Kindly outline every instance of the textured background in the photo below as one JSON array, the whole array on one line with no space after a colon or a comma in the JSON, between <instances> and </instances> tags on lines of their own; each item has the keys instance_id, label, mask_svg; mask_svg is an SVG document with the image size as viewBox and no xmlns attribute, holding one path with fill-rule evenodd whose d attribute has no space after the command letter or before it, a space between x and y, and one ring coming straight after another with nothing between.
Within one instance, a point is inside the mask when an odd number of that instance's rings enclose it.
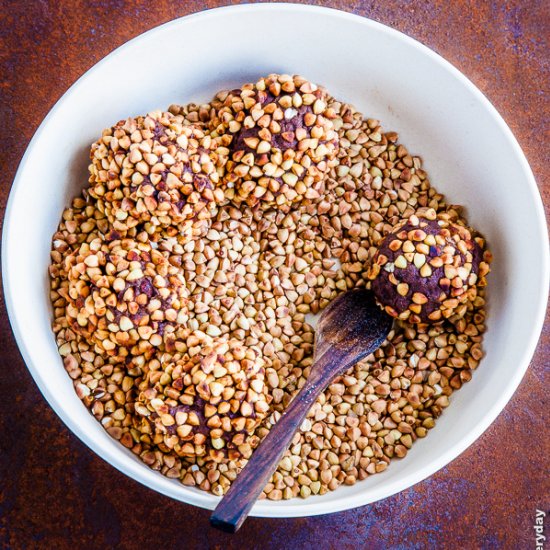
<instances>
[{"instance_id":1,"label":"textured background","mask_svg":"<svg viewBox=\"0 0 550 550\"><path fill-rule=\"evenodd\" d=\"M238 535L232 537L213 530L208 525L209 512L174 502L142 487L103 462L71 435L45 402L23 364L9 327L3 299L0 295L0 548L258 548L331 548L535 548L534 520L536 507L549 511L550 500L548 423L549 419L548 374L550 331L548 320L532 363L520 387L504 411L482 437L450 465L417 486L376 504L324 517L281 520L249 519ZM544 92L550 90L550 76L547 38L550 34L550 4L544 0L476 1L337 0L321 4L354 12L385 23L425 43L460 69L488 96L510 126L528 157L548 209L550 205L549 102ZM189 1L18 1L0 0L0 220L16 168L32 135L53 104L79 76L116 47L152 27L189 13L230 3Z\"/></svg>"}]
</instances>

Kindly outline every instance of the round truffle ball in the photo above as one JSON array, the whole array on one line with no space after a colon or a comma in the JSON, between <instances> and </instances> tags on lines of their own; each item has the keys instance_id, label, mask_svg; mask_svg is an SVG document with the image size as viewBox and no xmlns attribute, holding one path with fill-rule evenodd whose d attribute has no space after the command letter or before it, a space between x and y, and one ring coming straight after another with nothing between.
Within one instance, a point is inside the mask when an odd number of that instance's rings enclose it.
<instances>
[{"instance_id":1,"label":"round truffle ball","mask_svg":"<svg viewBox=\"0 0 550 550\"><path fill-rule=\"evenodd\" d=\"M218 181L216 143L199 126L184 126L183 117L159 111L144 116L129 118L104 131L102 137L92 145L89 184L89 194L97 200L98 208L104 212L115 230L124 231L139 224L145 224L148 230L182 224L185 231L194 222L210 218L217 203L223 201L223 191L216 187Z\"/></svg>"},{"instance_id":2,"label":"round truffle ball","mask_svg":"<svg viewBox=\"0 0 550 550\"><path fill-rule=\"evenodd\" d=\"M69 326L76 332L92 341L101 353L118 357L122 360L130 355L137 356L151 354L154 349L172 349L177 327L187 321L188 290L180 269L173 266L162 253L152 248L150 243L143 243L128 239L107 242L97 238L88 243L83 243L64 261L68 282L66 314Z\"/></svg>"},{"instance_id":3,"label":"round truffle ball","mask_svg":"<svg viewBox=\"0 0 550 550\"><path fill-rule=\"evenodd\" d=\"M411 217L383 239L374 257L368 273L372 289L380 305L392 316L413 323L439 322L452 316L464 314L466 307L460 307L468 300L475 298L478 286L486 284L485 277L489 270L489 255L484 253L484 242L480 237L473 237L469 229L447 220L437 219L432 219Z\"/></svg>"},{"instance_id":4,"label":"round truffle ball","mask_svg":"<svg viewBox=\"0 0 550 550\"><path fill-rule=\"evenodd\" d=\"M331 121L335 116L335 111L327 106L328 97L325 91L300 76L278 75L272 74L253 84L246 84L240 89L218 94L213 103L217 114L209 124L215 135L219 135L221 143L226 148L229 157L223 182L226 187L226 197L235 202L245 202L251 206L259 203L265 207L286 207L305 198L316 199L320 194L316 185L322 182L334 162L338 147L338 136Z\"/></svg>"},{"instance_id":5,"label":"round truffle ball","mask_svg":"<svg viewBox=\"0 0 550 550\"><path fill-rule=\"evenodd\" d=\"M183 457L202 457L207 460L218 461L228 459L249 458L259 439L252 434L268 412L267 389L264 381L265 371L263 362L258 348L245 346L236 340L216 340L203 347L192 357L187 356L163 368L163 371L150 371L145 378L134 410L143 418L140 431L152 434L155 443Z\"/></svg>"}]
</instances>

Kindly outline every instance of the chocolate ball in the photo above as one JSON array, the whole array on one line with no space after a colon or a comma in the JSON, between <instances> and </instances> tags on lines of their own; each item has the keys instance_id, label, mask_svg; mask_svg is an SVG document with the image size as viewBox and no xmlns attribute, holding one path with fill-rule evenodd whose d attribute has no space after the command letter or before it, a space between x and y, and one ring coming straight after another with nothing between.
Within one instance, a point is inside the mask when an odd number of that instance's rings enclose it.
<instances>
[{"instance_id":1,"label":"chocolate ball","mask_svg":"<svg viewBox=\"0 0 550 550\"><path fill-rule=\"evenodd\" d=\"M185 126L182 117L159 111L145 116L127 119L104 131L102 137L92 145L89 184L89 194L97 200L98 208L104 212L115 230L123 231L142 223L149 232L158 227L164 228L180 224L180 231L188 231L194 222L210 218L214 207L223 199L223 190L215 188L218 182L216 143L199 126Z\"/></svg>"},{"instance_id":2,"label":"chocolate ball","mask_svg":"<svg viewBox=\"0 0 550 550\"><path fill-rule=\"evenodd\" d=\"M490 255L484 252L484 240L473 236L468 228L443 219L436 219L433 211L433 219L411 217L383 239L374 257L368 273L372 289L380 305L392 316L413 323L440 322L455 315L462 316L466 310L465 302L475 298L478 286L486 285L485 277L489 270Z\"/></svg>"},{"instance_id":3,"label":"chocolate ball","mask_svg":"<svg viewBox=\"0 0 550 550\"><path fill-rule=\"evenodd\" d=\"M147 244L128 239L109 242L97 238L88 243L83 243L66 260L68 284L66 314L69 325L73 330L92 341L100 353L125 360L129 356L150 355L154 349L165 349L174 343L176 327L187 321L188 290L180 269L171 265L167 257Z\"/></svg>"},{"instance_id":4,"label":"chocolate ball","mask_svg":"<svg viewBox=\"0 0 550 550\"><path fill-rule=\"evenodd\" d=\"M285 208L306 198L314 199L320 196L318 188L333 164L338 148L338 137L331 120L335 115L335 111L327 106L328 97L325 91L300 76L278 75L272 74L253 84L246 84L240 89L218 94L213 103L217 114L210 123L211 129L227 149L229 157L223 182L226 188L226 197L236 202L245 202L251 206L258 204L267 208L274 206Z\"/></svg>"},{"instance_id":5,"label":"chocolate ball","mask_svg":"<svg viewBox=\"0 0 550 550\"><path fill-rule=\"evenodd\" d=\"M168 450L174 451L181 457L199 457L216 462L228 459L248 458L259 441L254 432L268 411L264 364L260 352L257 348L245 346L235 339L220 340L204 344L194 356L186 356L174 363L163 367L163 371L150 371L142 384L135 410L143 419L139 430L154 433L155 441Z\"/></svg>"}]
</instances>

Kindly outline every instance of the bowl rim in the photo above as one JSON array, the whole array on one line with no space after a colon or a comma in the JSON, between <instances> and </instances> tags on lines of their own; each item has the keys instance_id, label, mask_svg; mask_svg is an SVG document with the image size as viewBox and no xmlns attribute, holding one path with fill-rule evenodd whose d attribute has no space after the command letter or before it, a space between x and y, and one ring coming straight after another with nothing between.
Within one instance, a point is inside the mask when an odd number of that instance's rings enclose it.
<instances>
[{"instance_id":1,"label":"bowl rim","mask_svg":"<svg viewBox=\"0 0 550 550\"><path fill-rule=\"evenodd\" d=\"M490 409L465 437L460 439L437 458L422 467L398 480L388 480L383 496L371 498L368 492L331 501L329 511L322 499L310 499L299 506L273 506L269 501L257 502L250 515L260 517L302 517L336 512L361 506L390 496L414 485L435 473L453 460L482 435L506 405L519 385L528 367L535 350L543 326L548 297L547 290L550 284L550 265L547 227L542 200L533 174L525 156L512 132L496 109L480 90L460 71L438 54L418 41L393 28L365 17L332 8L291 3L264 3L227 6L205 10L171 20L142 33L113 50L79 77L57 101L40 124L29 143L19 165L9 193L4 219L2 239L2 270L4 294L7 312L16 342L26 365L44 397L63 422L87 447L122 473L151 489L183 502L212 510L218 501L200 499L199 495L183 500L179 491L171 491L163 487L153 487L150 482L152 478L143 469L140 464L133 464L120 452L98 447L93 438L65 413L64 408L55 395L48 390L39 369L32 362L27 338L23 329L23 320L19 319L12 297L12 283L8 271L9 252L8 235L13 224L13 212L16 198L22 189L22 176L42 133L66 99L76 93L85 83L86 77L125 49L152 34L160 34L168 27L224 15L227 11L244 13L273 11L310 13L315 12L330 18L338 18L350 21L381 32L426 56L456 79L472 93L491 117L513 151L522 170L527 189L536 205L533 214L536 221L537 239L540 243L540 268L542 284L538 292L538 304L529 340L524 344L522 357L504 392L495 401Z\"/></svg>"}]
</instances>

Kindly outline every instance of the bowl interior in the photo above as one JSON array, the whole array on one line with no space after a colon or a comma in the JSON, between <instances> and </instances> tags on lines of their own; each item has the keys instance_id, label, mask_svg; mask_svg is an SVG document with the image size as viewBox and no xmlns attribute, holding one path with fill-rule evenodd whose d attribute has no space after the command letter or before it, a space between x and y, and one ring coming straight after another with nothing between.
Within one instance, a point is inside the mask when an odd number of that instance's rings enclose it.
<instances>
[{"instance_id":1,"label":"bowl interior","mask_svg":"<svg viewBox=\"0 0 550 550\"><path fill-rule=\"evenodd\" d=\"M525 159L507 127L482 95L457 71L432 52L403 35L371 21L333 10L291 5L249 5L206 12L166 24L121 47L85 74L56 105L36 134L22 162L10 198L3 238L3 271L7 303L14 331L26 362L40 389L62 419L87 445L120 470L148 486L177 499L212 509L219 499L154 473L108 435L79 401L59 357L52 332L47 270L51 238L63 209L87 182L88 149L103 129L120 119L177 103L206 101L219 89L236 86L271 72L299 73L326 86L333 95L354 104L367 116L381 119L384 129L399 131L401 143L423 158L433 185L453 202L466 205L470 222L486 235L495 258L489 281L489 321L485 341L486 356L471 382L454 395L450 406L426 439L417 442L405 460L393 462L388 471L321 497L275 503L257 502L252 514L264 516L297 516L332 512L375 501L410 486L441 468L471 444L495 418L517 387L532 354L542 324L548 277L548 245L540 198Z\"/></svg>"}]
</instances>

